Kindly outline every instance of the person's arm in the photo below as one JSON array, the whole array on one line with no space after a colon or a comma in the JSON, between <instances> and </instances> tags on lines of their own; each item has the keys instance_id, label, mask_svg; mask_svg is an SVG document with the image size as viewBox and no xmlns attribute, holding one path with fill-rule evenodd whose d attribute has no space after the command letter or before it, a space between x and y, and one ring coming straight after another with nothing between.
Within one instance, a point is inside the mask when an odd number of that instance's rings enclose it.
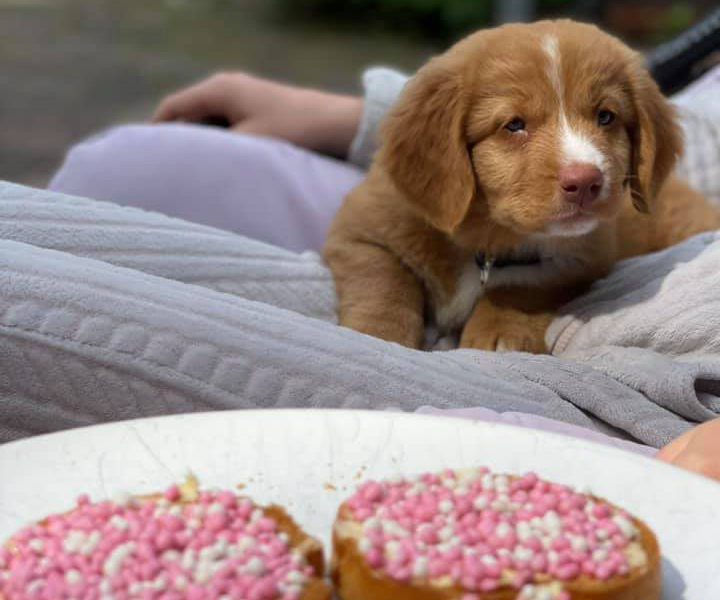
<instances>
[{"instance_id":1,"label":"person's arm","mask_svg":"<svg viewBox=\"0 0 720 600\"><path fill-rule=\"evenodd\" d=\"M347 158L359 166L368 167L377 143L376 136L379 123L397 98L407 80L406 76L389 69L374 68L367 71L363 77L365 98L336 94L278 83L238 72L217 74L167 97L159 105L153 117L154 122L181 121L203 123L214 120L225 121L233 131L280 138L315 151Z\"/></svg>"},{"instance_id":2,"label":"person's arm","mask_svg":"<svg viewBox=\"0 0 720 600\"><path fill-rule=\"evenodd\" d=\"M720 481L720 417L697 426L684 434L663 448L657 455L659 459L674 465Z\"/></svg>"},{"instance_id":3,"label":"person's arm","mask_svg":"<svg viewBox=\"0 0 720 600\"><path fill-rule=\"evenodd\" d=\"M285 139L300 146L319 152L344 157L356 133L363 109L363 102L361 98L296 87L263 79L244 73L237 72L217 74L167 97L160 103L153 116L153 122L180 121L202 123L213 121L224 121L233 131Z\"/></svg>"}]
</instances>

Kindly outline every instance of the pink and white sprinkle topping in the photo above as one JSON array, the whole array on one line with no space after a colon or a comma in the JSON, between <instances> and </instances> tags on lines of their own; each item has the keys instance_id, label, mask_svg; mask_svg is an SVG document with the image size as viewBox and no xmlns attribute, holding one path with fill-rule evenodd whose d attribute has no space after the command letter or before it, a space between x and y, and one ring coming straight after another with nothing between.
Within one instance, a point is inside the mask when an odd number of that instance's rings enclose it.
<instances>
[{"instance_id":1,"label":"pink and white sprinkle topping","mask_svg":"<svg viewBox=\"0 0 720 600\"><path fill-rule=\"evenodd\" d=\"M533 472L517 478L493 474L486 468L462 471L447 471L394 482L366 482L346 504L352 520L360 524L362 532L356 543L370 566L401 582L436 581L460 586L470 594L492 591L504 585L510 585L522 592L521 598L544 597L544 588L532 585L549 580L570 581L583 575L602 580L627 574L632 566L627 549L633 544L636 555L643 550L637 540L639 534L629 514L610 505L574 491L566 486L542 481ZM563 591L548 598L568 598Z\"/></svg>"},{"instance_id":2,"label":"pink and white sprinkle topping","mask_svg":"<svg viewBox=\"0 0 720 600\"><path fill-rule=\"evenodd\" d=\"M45 521L22 530L0 551L0 595L7 600L81 598L85 600L127 599L206 600L221 598L235 600L298 600L313 571L302 555L290 547L287 535L279 530L275 521L269 518L248 499L228 491L199 493L192 503L179 504L180 489L173 485L161 498L118 504L110 501L91 503L86 496L79 498L76 508L69 513L49 517Z\"/></svg>"}]
</instances>

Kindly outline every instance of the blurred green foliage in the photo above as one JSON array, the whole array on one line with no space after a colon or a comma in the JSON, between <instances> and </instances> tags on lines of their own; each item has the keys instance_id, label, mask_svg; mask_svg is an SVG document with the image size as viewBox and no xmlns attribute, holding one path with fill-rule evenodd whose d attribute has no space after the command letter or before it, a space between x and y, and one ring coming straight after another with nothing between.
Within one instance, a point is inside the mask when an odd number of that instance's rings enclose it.
<instances>
[{"instance_id":1,"label":"blurred green foliage","mask_svg":"<svg viewBox=\"0 0 720 600\"><path fill-rule=\"evenodd\" d=\"M474 29L492 23L493 7L493 0L274 0L282 15L306 18L323 18L347 24L359 23L364 27L373 26L382 26L411 33L416 33L441 40L456 37ZM541 0L538 4L539 11L558 11L573 5L572 0Z\"/></svg>"}]
</instances>

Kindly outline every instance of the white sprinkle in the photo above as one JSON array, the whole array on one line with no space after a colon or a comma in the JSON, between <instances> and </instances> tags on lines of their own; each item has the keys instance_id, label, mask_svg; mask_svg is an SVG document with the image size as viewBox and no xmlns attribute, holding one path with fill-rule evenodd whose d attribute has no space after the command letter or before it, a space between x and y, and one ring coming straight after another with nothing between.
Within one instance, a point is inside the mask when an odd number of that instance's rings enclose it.
<instances>
[{"instance_id":1,"label":"white sprinkle","mask_svg":"<svg viewBox=\"0 0 720 600\"><path fill-rule=\"evenodd\" d=\"M507 476L503 475L497 475L494 480L494 483L497 490L501 492L507 492L509 488L509 480Z\"/></svg>"},{"instance_id":2,"label":"white sprinkle","mask_svg":"<svg viewBox=\"0 0 720 600\"><path fill-rule=\"evenodd\" d=\"M548 529L555 530L560 530L562 526L562 522L559 516L556 512L551 510L547 512L543 518L545 525Z\"/></svg>"},{"instance_id":3,"label":"white sprinkle","mask_svg":"<svg viewBox=\"0 0 720 600\"><path fill-rule=\"evenodd\" d=\"M296 570L292 570L287 574L286 579L287 582L292 585L303 584L306 580L306 576L301 572Z\"/></svg>"},{"instance_id":4,"label":"white sprinkle","mask_svg":"<svg viewBox=\"0 0 720 600\"><path fill-rule=\"evenodd\" d=\"M446 499L441 501L438 505L438 507L441 513L445 514L450 513L454 509L454 505L453 504L450 500Z\"/></svg>"},{"instance_id":5,"label":"white sprinkle","mask_svg":"<svg viewBox=\"0 0 720 600\"><path fill-rule=\"evenodd\" d=\"M66 582L70 585L76 585L82 582L83 578L80 572L74 569L71 569L66 573L65 578Z\"/></svg>"},{"instance_id":6,"label":"white sprinkle","mask_svg":"<svg viewBox=\"0 0 720 600\"><path fill-rule=\"evenodd\" d=\"M161 556L162 560L169 562L175 562L179 560L181 556L179 552L171 549L164 552Z\"/></svg>"},{"instance_id":7,"label":"white sprinkle","mask_svg":"<svg viewBox=\"0 0 720 600\"><path fill-rule=\"evenodd\" d=\"M427 486L422 482L418 482L411 486L406 493L407 497L408 496L414 497L419 495L427 490Z\"/></svg>"},{"instance_id":8,"label":"white sprinkle","mask_svg":"<svg viewBox=\"0 0 720 600\"><path fill-rule=\"evenodd\" d=\"M181 561L181 565L185 571L190 571L197 561L195 551L191 548L186 548L182 556Z\"/></svg>"},{"instance_id":9,"label":"white sprinkle","mask_svg":"<svg viewBox=\"0 0 720 600\"><path fill-rule=\"evenodd\" d=\"M487 497L482 495L478 495L473 503L474 510L481 511L487 508L489 504Z\"/></svg>"},{"instance_id":10,"label":"white sprinkle","mask_svg":"<svg viewBox=\"0 0 720 600\"><path fill-rule=\"evenodd\" d=\"M593 552L592 557L593 562L601 562L607 559L608 555L608 551L603 548L598 548Z\"/></svg>"},{"instance_id":11,"label":"white sprinkle","mask_svg":"<svg viewBox=\"0 0 720 600\"><path fill-rule=\"evenodd\" d=\"M494 511L503 512L508 512L511 508L511 504L509 498L505 495L499 496L491 503L491 507Z\"/></svg>"},{"instance_id":12,"label":"white sprinkle","mask_svg":"<svg viewBox=\"0 0 720 600\"><path fill-rule=\"evenodd\" d=\"M371 541L368 538L365 537L361 538L358 544L359 549L362 554L366 554L371 550L373 546Z\"/></svg>"},{"instance_id":13,"label":"white sprinkle","mask_svg":"<svg viewBox=\"0 0 720 600\"><path fill-rule=\"evenodd\" d=\"M501 522L496 528L495 533L496 537L505 538L511 533L512 529L509 524L505 522Z\"/></svg>"},{"instance_id":14,"label":"white sprinkle","mask_svg":"<svg viewBox=\"0 0 720 600\"><path fill-rule=\"evenodd\" d=\"M410 533L396 522L394 521L388 520L382 522L383 532L388 535L394 537L402 538L406 538L410 536Z\"/></svg>"},{"instance_id":15,"label":"white sprinkle","mask_svg":"<svg viewBox=\"0 0 720 600\"><path fill-rule=\"evenodd\" d=\"M109 521L109 524L116 529L123 531L127 530L129 527L128 521L124 518L118 515L113 515Z\"/></svg>"},{"instance_id":16,"label":"white sprinkle","mask_svg":"<svg viewBox=\"0 0 720 600\"><path fill-rule=\"evenodd\" d=\"M574 535L570 537L570 543L573 550L579 552L585 552L587 549L587 543L584 537Z\"/></svg>"},{"instance_id":17,"label":"white sprinkle","mask_svg":"<svg viewBox=\"0 0 720 600\"><path fill-rule=\"evenodd\" d=\"M516 525L516 534L520 541L525 541L534 536L531 527L527 522L522 521Z\"/></svg>"},{"instance_id":18,"label":"white sprinkle","mask_svg":"<svg viewBox=\"0 0 720 600\"><path fill-rule=\"evenodd\" d=\"M532 549L521 546L517 546L514 551L513 556L516 561L524 562L528 562L534 557L534 553Z\"/></svg>"},{"instance_id":19,"label":"white sprinkle","mask_svg":"<svg viewBox=\"0 0 720 600\"><path fill-rule=\"evenodd\" d=\"M396 560L400 556L401 552L401 547L398 541L392 540L386 543L385 552L387 556L390 560Z\"/></svg>"},{"instance_id":20,"label":"white sprinkle","mask_svg":"<svg viewBox=\"0 0 720 600\"><path fill-rule=\"evenodd\" d=\"M45 546L44 541L38 538L30 540L28 545L32 551L39 553L43 551Z\"/></svg>"},{"instance_id":21,"label":"white sprinkle","mask_svg":"<svg viewBox=\"0 0 720 600\"><path fill-rule=\"evenodd\" d=\"M103 572L106 576L111 577L115 576L121 570L123 561L134 552L136 546L134 542L127 542L116 547L107 558L103 566Z\"/></svg>"},{"instance_id":22,"label":"white sprinkle","mask_svg":"<svg viewBox=\"0 0 720 600\"><path fill-rule=\"evenodd\" d=\"M425 578L428 574L428 558L424 556L418 556L414 562L413 567L413 576L419 578Z\"/></svg>"},{"instance_id":23,"label":"white sprinkle","mask_svg":"<svg viewBox=\"0 0 720 600\"><path fill-rule=\"evenodd\" d=\"M450 540L454 536L454 532L452 528L447 525L438 531L438 537L442 542L446 542Z\"/></svg>"},{"instance_id":24,"label":"white sprinkle","mask_svg":"<svg viewBox=\"0 0 720 600\"><path fill-rule=\"evenodd\" d=\"M624 537L629 538L634 537L637 533L635 526L626 518L621 515L616 515L612 517L612 521L617 525L621 532Z\"/></svg>"},{"instance_id":25,"label":"white sprinkle","mask_svg":"<svg viewBox=\"0 0 720 600\"><path fill-rule=\"evenodd\" d=\"M480 559L485 565L490 566L497 564L497 560L493 555L485 554L487 555L483 555Z\"/></svg>"},{"instance_id":26,"label":"white sprinkle","mask_svg":"<svg viewBox=\"0 0 720 600\"><path fill-rule=\"evenodd\" d=\"M236 546L240 552L244 554L246 552L252 548L257 544L256 540L248 536L244 536L237 542Z\"/></svg>"},{"instance_id":27,"label":"white sprinkle","mask_svg":"<svg viewBox=\"0 0 720 600\"><path fill-rule=\"evenodd\" d=\"M93 530L82 545L80 549L80 553L86 556L88 556L94 553L102 538L101 532L97 530Z\"/></svg>"},{"instance_id":28,"label":"white sprinkle","mask_svg":"<svg viewBox=\"0 0 720 600\"><path fill-rule=\"evenodd\" d=\"M261 559L257 557L252 557L244 567L244 571L252 575L258 576L262 575L265 571L265 563Z\"/></svg>"},{"instance_id":29,"label":"white sprinkle","mask_svg":"<svg viewBox=\"0 0 720 600\"><path fill-rule=\"evenodd\" d=\"M81 531L75 530L71 530L66 537L63 542L63 547L65 551L71 554L79 552L81 548L85 541L85 534Z\"/></svg>"},{"instance_id":30,"label":"white sprinkle","mask_svg":"<svg viewBox=\"0 0 720 600\"><path fill-rule=\"evenodd\" d=\"M218 502L214 502L209 506L208 510L208 514L216 514L223 513L225 512L225 508L222 504Z\"/></svg>"}]
</instances>

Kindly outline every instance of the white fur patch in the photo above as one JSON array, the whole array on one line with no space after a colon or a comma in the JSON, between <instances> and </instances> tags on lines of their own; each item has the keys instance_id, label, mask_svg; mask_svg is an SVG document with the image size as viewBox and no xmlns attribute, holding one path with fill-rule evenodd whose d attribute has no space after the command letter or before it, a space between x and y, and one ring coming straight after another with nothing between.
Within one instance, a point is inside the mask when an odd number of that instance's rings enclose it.
<instances>
[{"instance_id":1,"label":"white fur patch","mask_svg":"<svg viewBox=\"0 0 720 600\"><path fill-rule=\"evenodd\" d=\"M435 315L435 321L437 328L433 336L433 343L444 334L460 327L466 322L479 298L483 296L485 289L513 285L524 286L539 286L566 281L569 275L581 272L585 267L572 256L558 255L551 259L545 258L540 264L511 266L499 268L491 268L487 284L483 287L481 270L474 260L469 261L462 270L456 285L456 292L449 302L438 306ZM548 243L553 244L549 237L544 235L534 235L534 241L528 247L520 250L517 257L537 253L542 255L549 251L544 249Z\"/></svg>"},{"instance_id":2,"label":"white fur patch","mask_svg":"<svg viewBox=\"0 0 720 600\"><path fill-rule=\"evenodd\" d=\"M562 237L575 237L588 234L596 228L599 220L590 218L580 220L566 223L560 222L553 222L547 227L545 233L547 236Z\"/></svg>"},{"instance_id":3,"label":"white fur patch","mask_svg":"<svg viewBox=\"0 0 720 600\"><path fill-rule=\"evenodd\" d=\"M549 58L550 62L547 72L554 89L559 98L562 106L564 91L561 72L560 56L558 40L555 36L549 35L543 38L543 49Z\"/></svg>"},{"instance_id":4,"label":"white fur patch","mask_svg":"<svg viewBox=\"0 0 720 600\"><path fill-rule=\"evenodd\" d=\"M557 37L548 35L543 38L542 47L549 59L549 64L546 71L552 85L557 95L559 103L559 117L562 159L565 164L578 163L590 164L597 167L606 176L606 159L602 152L588 139L580 133L572 129L568 121L564 101L564 86L562 78L561 59Z\"/></svg>"},{"instance_id":5,"label":"white fur patch","mask_svg":"<svg viewBox=\"0 0 720 600\"><path fill-rule=\"evenodd\" d=\"M473 308L484 289L481 270L473 260L464 266L456 285L456 292L449 302L439 307L436 314L436 320L439 328L443 331L447 331L459 326L467 320Z\"/></svg>"},{"instance_id":6,"label":"white fur patch","mask_svg":"<svg viewBox=\"0 0 720 600\"><path fill-rule=\"evenodd\" d=\"M604 175L606 162L605 157L601 151L589 140L581 134L575 131L571 128L563 111L560 116L561 120L561 143L563 159L566 164L589 164L597 167Z\"/></svg>"}]
</instances>

